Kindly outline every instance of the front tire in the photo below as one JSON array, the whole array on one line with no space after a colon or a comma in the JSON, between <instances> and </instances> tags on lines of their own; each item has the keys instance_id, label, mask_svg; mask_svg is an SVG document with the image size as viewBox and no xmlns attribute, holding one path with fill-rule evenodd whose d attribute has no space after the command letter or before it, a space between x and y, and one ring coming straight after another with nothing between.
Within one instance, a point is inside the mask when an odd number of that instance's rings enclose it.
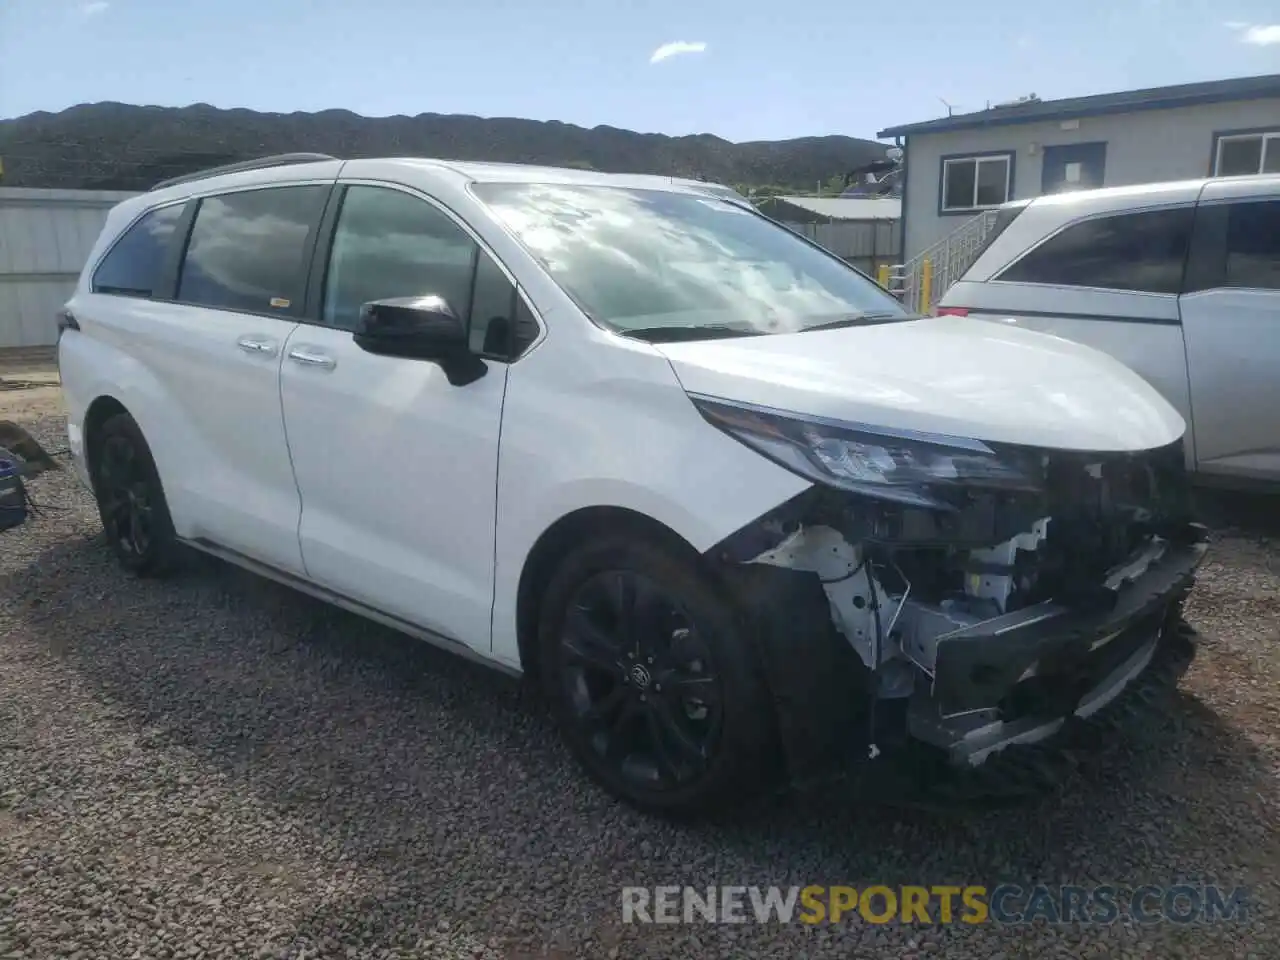
<instances>
[{"instance_id":1,"label":"front tire","mask_svg":"<svg viewBox=\"0 0 1280 960\"><path fill-rule=\"evenodd\" d=\"M749 635L734 604L694 558L668 546L629 534L617 534L590 541L567 556L554 574L544 599L539 627L540 675L563 739L593 779L614 795L644 811L667 814L705 814L752 795L761 785L776 750L769 700Z\"/></svg>"},{"instance_id":2,"label":"front tire","mask_svg":"<svg viewBox=\"0 0 1280 960\"><path fill-rule=\"evenodd\" d=\"M94 439L93 488L108 543L124 569L140 576L160 576L172 571L177 549L176 537L160 478L148 445L140 429L131 416L122 412L107 419Z\"/></svg>"}]
</instances>

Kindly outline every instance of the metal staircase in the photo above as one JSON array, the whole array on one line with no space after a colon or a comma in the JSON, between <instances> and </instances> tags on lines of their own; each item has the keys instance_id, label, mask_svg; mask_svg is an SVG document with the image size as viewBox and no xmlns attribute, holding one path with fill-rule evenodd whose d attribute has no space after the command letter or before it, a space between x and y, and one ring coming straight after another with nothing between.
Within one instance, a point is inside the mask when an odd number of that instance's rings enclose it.
<instances>
[{"instance_id":1,"label":"metal staircase","mask_svg":"<svg viewBox=\"0 0 1280 960\"><path fill-rule=\"evenodd\" d=\"M983 212L965 222L956 230L903 264L888 268L887 279L888 289L900 297L905 307L911 312L924 314L931 313L944 293L975 261L996 220L998 211L994 209Z\"/></svg>"}]
</instances>

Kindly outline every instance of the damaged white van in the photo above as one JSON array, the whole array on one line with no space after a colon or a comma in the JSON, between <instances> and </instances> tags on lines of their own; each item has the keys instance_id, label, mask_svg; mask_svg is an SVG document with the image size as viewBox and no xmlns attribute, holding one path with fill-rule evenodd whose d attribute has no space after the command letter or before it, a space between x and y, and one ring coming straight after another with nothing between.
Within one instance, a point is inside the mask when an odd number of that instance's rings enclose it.
<instances>
[{"instance_id":1,"label":"damaged white van","mask_svg":"<svg viewBox=\"0 0 1280 960\"><path fill-rule=\"evenodd\" d=\"M961 317L915 318L862 273L743 205L682 184L570 170L410 159L354 160L291 154L173 180L114 208L61 319L59 355L71 450L120 562L140 575L163 572L182 546L196 548L541 684L570 750L597 781L627 801L653 811L697 811L861 761L869 777L910 755L915 770L981 772L1004 784L1038 781L1058 743L1113 701L1175 682L1195 643L1178 614L1206 545L1187 509L1181 418L1142 378L1100 352L1053 337Z\"/></svg>"}]
</instances>

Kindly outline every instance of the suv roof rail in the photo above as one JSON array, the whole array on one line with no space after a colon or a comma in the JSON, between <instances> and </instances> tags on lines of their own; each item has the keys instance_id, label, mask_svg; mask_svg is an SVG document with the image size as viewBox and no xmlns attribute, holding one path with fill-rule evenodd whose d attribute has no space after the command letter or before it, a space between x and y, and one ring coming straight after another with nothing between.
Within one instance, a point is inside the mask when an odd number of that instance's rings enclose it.
<instances>
[{"instance_id":1,"label":"suv roof rail","mask_svg":"<svg viewBox=\"0 0 1280 960\"><path fill-rule=\"evenodd\" d=\"M160 181L150 188L149 192L220 175L263 169L279 166L336 160L337 158L326 154L301 152L266 156L250 160L223 165Z\"/></svg>"}]
</instances>

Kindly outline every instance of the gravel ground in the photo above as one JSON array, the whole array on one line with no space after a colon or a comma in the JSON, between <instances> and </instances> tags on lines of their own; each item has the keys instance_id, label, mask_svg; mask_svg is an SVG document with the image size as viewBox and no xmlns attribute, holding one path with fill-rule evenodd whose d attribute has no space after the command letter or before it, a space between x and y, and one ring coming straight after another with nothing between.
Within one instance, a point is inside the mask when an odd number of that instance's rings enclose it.
<instances>
[{"instance_id":1,"label":"gravel ground","mask_svg":"<svg viewBox=\"0 0 1280 960\"><path fill-rule=\"evenodd\" d=\"M1280 955L1275 893L1280 871L1280 551L1259 532L1222 531L1192 599L1189 616L1206 640L1163 731L1132 736L1060 796L1024 809L939 816L868 805L847 787L761 804L714 824L676 827L630 812L587 785L558 743L540 707L510 681L239 571L207 561L167 583L131 580L110 561L91 504L68 474L40 480L35 496L65 508L0 537L0 958L93 957L916 957L1273 958ZM997 883L1216 883L1250 888L1249 921L1196 925L873 926L863 923L640 926L620 923L623 885ZM35 391L17 415L53 450L64 446L55 394Z\"/></svg>"}]
</instances>

